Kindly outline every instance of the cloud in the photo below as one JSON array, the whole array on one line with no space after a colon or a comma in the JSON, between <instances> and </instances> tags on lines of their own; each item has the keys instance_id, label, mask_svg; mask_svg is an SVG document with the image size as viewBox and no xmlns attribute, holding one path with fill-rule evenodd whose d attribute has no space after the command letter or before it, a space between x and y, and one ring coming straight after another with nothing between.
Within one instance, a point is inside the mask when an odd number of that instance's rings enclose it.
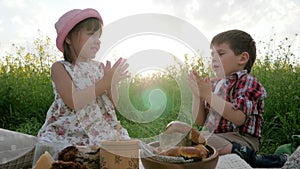
<instances>
[{"instance_id":1,"label":"cloud","mask_svg":"<svg viewBox=\"0 0 300 169\"><path fill-rule=\"evenodd\" d=\"M1 2L3 6L11 8L12 7L17 8L26 6L27 3L31 1L29 0L2 0L2 2Z\"/></svg>"},{"instance_id":2,"label":"cloud","mask_svg":"<svg viewBox=\"0 0 300 169\"><path fill-rule=\"evenodd\" d=\"M11 43L15 43L27 41L31 41L38 37L39 30L42 30L42 34L47 36L50 35L52 36L55 32L53 24L58 17L61 13L57 11L62 8L57 5L56 1L52 2L52 1L46 3L42 1L28 0L4 0L0 2L0 9L2 14L3 14L0 18L3 22L1 26L2 31L1 34L1 42L6 44ZM63 3L71 3L68 1L63 1L59 3L65 7L69 5Z\"/></svg>"},{"instance_id":3,"label":"cloud","mask_svg":"<svg viewBox=\"0 0 300 169\"><path fill-rule=\"evenodd\" d=\"M34 10L31 6L31 8L27 5L31 5L32 1L28 1L27 3L23 3L25 2L21 0L12 1L6 0L0 2L1 7L1 13L3 14L0 18L3 22L2 27L4 33L2 34L1 35L1 41L3 41L6 43L10 42L13 38L15 40L17 34L17 36L20 34L16 33L20 30L23 30L28 25L28 21L31 17L32 14Z\"/></svg>"},{"instance_id":4,"label":"cloud","mask_svg":"<svg viewBox=\"0 0 300 169\"><path fill-rule=\"evenodd\" d=\"M260 34L262 35L271 30L275 30L279 32L290 33L294 33L300 31L297 25L300 20L300 4L292 0L276 0L278 1L262 0L258 1L246 0L241 1L239 0L216 0L212 1L202 0L184 0L186 1L168 0L161 1L159 0L154 0L158 5L165 6L173 10L174 14L178 16L197 23L201 29L207 32L215 32L215 33L229 29L237 28L238 29L243 29L251 33Z\"/></svg>"},{"instance_id":5,"label":"cloud","mask_svg":"<svg viewBox=\"0 0 300 169\"><path fill-rule=\"evenodd\" d=\"M19 16L14 16L11 20L10 19L11 23L20 25L24 24L24 23L21 17Z\"/></svg>"},{"instance_id":6,"label":"cloud","mask_svg":"<svg viewBox=\"0 0 300 169\"><path fill-rule=\"evenodd\" d=\"M4 30L3 25L3 21L1 19L0 21L0 33Z\"/></svg>"},{"instance_id":7,"label":"cloud","mask_svg":"<svg viewBox=\"0 0 300 169\"><path fill-rule=\"evenodd\" d=\"M300 2L296 0L262 0L258 1L246 0L215 0L211 1L205 0L131 0L124 1L118 0L88 0L84 1L76 0L67 0L61 1L58 6L57 1L16 0L0 0L0 7L1 12L0 21L1 44L5 43L16 42L21 40L30 41L38 36L38 30L42 35L49 36L54 42L56 35L54 24L61 15L65 12L72 9L77 8L81 9L91 7L99 10L104 20L104 24L106 25L123 17L129 16L134 14L151 12L168 14L180 17L193 24L205 34L209 39L215 34L221 31L234 28L238 29L242 29L252 34L257 34L264 35L274 30L278 32L285 33L299 32L300 11Z\"/></svg>"},{"instance_id":8,"label":"cloud","mask_svg":"<svg viewBox=\"0 0 300 169\"><path fill-rule=\"evenodd\" d=\"M110 22L135 13L139 13L146 12L145 7L153 1L149 0L147 2L136 0L121 1L119 0L112 0L108 1L104 0L87 0L83 1L73 0L66 0L59 2L59 4L55 1L47 1L25 0L2 0L0 3L0 9L2 14L0 18L3 22L1 26L2 30L1 38L1 42L9 43L11 41L26 40L30 40L37 36L39 30L42 35L50 36L52 40L56 37L56 33L54 28L54 24L62 14L69 10L77 8L77 9L92 8L98 9L104 19L104 24L109 24ZM130 4L138 5L139 9L135 6Z\"/></svg>"}]
</instances>

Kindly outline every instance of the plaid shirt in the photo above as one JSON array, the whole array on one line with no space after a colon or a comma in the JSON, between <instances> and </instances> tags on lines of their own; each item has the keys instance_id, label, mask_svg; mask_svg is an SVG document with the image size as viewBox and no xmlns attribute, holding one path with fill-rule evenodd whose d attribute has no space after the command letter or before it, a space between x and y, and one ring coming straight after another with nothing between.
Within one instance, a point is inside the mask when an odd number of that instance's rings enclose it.
<instances>
[{"instance_id":1,"label":"plaid shirt","mask_svg":"<svg viewBox=\"0 0 300 169\"><path fill-rule=\"evenodd\" d=\"M232 74L225 79L216 78L211 81L214 93L228 101L233 103L233 110L240 110L247 116L243 125L239 127L212 110L207 104L206 110L209 114L205 125L211 132L218 133L237 131L241 133L246 133L259 138L261 137L261 133L263 121L264 101L265 96L266 98L266 92L263 86L258 82L256 78L248 74L246 70L242 70Z\"/></svg>"}]
</instances>

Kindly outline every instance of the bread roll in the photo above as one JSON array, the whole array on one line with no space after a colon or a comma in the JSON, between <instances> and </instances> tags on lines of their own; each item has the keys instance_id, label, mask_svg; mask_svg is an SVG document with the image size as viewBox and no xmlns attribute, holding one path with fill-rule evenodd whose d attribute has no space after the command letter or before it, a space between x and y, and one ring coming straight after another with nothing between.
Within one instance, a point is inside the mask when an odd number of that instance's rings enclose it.
<instances>
[{"instance_id":1,"label":"bread roll","mask_svg":"<svg viewBox=\"0 0 300 169\"><path fill-rule=\"evenodd\" d=\"M169 156L180 157L198 159L202 160L203 159L207 158L209 154L209 150L205 147L206 143L206 140L197 129L194 128L190 125L186 123L178 121L172 121L167 125L163 134L167 135L175 135L179 133L184 136L183 137L182 139L175 147L169 148L160 152L159 155ZM173 142L172 137L161 137L160 143L171 142ZM173 138L177 138L179 137L175 137Z\"/></svg>"},{"instance_id":2,"label":"bread roll","mask_svg":"<svg viewBox=\"0 0 300 169\"><path fill-rule=\"evenodd\" d=\"M194 128L190 125L186 123L179 121L172 121L166 126L165 131L164 133L167 134L175 133L176 132L184 134L187 134L188 138L189 139L195 144L201 144L206 145L206 140L197 129Z\"/></svg>"},{"instance_id":3,"label":"bread roll","mask_svg":"<svg viewBox=\"0 0 300 169\"><path fill-rule=\"evenodd\" d=\"M202 152L201 157L203 159L207 158L210 152L205 146L206 145L200 144L193 146Z\"/></svg>"},{"instance_id":4,"label":"bread roll","mask_svg":"<svg viewBox=\"0 0 300 169\"><path fill-rule=\"evenodd\" d=\"M200 149L195 147L189 146L178 146L171 148L167 150L160 152L159 155L170 156L178 157L191 158L198 158L203 159L207 158L208 152L204 149Z\"/></svg>"},{"instance_id":5,"label":"bread roll","mask_svg":"<svg viewBox=\"0 0 300 169\"><path fill-rule=\"evenodd\" d=\"M197 129L193 128L192 128L189 134L189 139L191 139L193 143L195 143L197 145L199 144L206 145L206 140Z\"/></svg>"}]
</instances>

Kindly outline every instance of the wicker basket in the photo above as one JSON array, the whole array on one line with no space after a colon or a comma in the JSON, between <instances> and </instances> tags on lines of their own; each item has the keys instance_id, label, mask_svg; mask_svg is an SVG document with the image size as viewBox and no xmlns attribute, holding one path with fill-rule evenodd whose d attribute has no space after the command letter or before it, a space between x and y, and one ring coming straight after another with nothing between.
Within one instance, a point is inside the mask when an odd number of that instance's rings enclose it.
<instances>
[{"instance_id":1,"label":"wicker basket","mask_svg":"<svg viewBox=\"0 0 300 169\"><path fill-rule=\"evenodd\" d=\"M2 129L0 127L0 169L27 169L32 167L32 164L34 155L35 145L37 142L37 138L34 136L8 130Z\"/></svg>"},{"instance_id":2,"label":"wicker basket","mask_svg":"<svg viewBox=\"0 0 300 169\"><path fill-rule=\"evenodd\" d=\"M32 163L34 154L34 148L32 148L32 149L25 153L26 154L21 155L17 158L15 160L7 161L6 163L0 164L0 169L27 169L32 167Z\"/></svg>"}]
</instances>

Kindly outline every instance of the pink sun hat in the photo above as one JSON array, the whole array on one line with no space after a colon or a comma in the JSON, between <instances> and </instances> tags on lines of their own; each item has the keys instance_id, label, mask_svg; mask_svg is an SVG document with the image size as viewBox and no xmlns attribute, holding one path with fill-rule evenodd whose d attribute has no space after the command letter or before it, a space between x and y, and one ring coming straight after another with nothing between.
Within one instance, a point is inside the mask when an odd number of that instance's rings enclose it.
<instances>
[{"instance_id":1,"label":"pink sun hat","mask_svg":"<svg viewBox=\"0 0 300 169\"><path fill-rule=\"evenodd\" d=\"M89 8L81 10L82 9L74 9L70 11L69 11L60 17L58 21L55 24L55 28L57 32L56 45L58 49L62 52L64 51L63 44L65 39L68 34L72 29L75 25L84 20L88 18L97 18L103 26L103 21L100 15L97 10L90 8Z\"/></svg>"}]
</instances>

